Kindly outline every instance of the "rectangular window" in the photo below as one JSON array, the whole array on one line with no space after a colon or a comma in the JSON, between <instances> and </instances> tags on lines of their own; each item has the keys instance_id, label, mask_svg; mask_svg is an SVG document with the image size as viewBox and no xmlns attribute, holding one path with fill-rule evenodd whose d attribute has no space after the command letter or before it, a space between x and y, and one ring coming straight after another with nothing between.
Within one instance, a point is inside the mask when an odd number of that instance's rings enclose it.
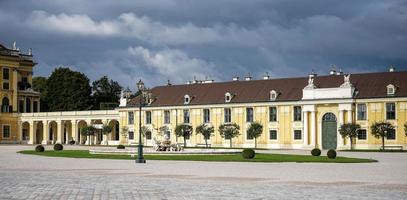
<instances>
[{"instance_id":1,"label":"rectangular window","mask_svg":"<svg viewBox=\"0 0 407 200\"><path fill-rule=\"evenodd\" d=\"M10 126L8 125L3 125L3 138L9 138L10 136Z\"/></svg>"},{"instance_id":2,"label":"rectangular window","mask_svg":"<svg viewBox=\"0 0 407 200\"><path fill-rule=\"evenodd\" d=\"M19 107L19 112L22 113L24 112L24 100L19 100L19 104L18 107L19 105L18 109Z\"/></svg>"},{"instance_id":3,"label":"rectangular window","mask_svg":"<svg viewBox=\"0 0 407 200\"><path fill-rule=\"evenodd\" d=\"M128 134L129 140L134 140L134 132L133 131L129 131Z\"/></svg>"},{"instance_id":4,"label":"rectangular window","mask_svg":"<svg viewBox=\"0 0 407 200\"><path fill-rule=\"evenodd\" d=\"M3 80L9 80L9 69L7 68L3 68Z\"/></svg>"},{"instance_id":5,"label":"rectangular window","mask_svg":"<svg viewBox=\"0 0 407 200\"><path fill-rule=\"evenodd\" d=\"M5 90L9 90L9 82L3 82L3 89Z\"/></svg>"},{"instance_id":6,"label":"rectangular window","mask_svg":"<svg viewBox=\"0 0 407 200\"><path fill-rule=\"evenodd\" d=\"M270 134L269 137L270 140L277 140L277 130L270 130L269 133Z\"/></svg>"},{"instance_id":7,"label":"rectangular window","mask_svg":"<svg viewBox=\"0 0 407 200\"><path fill-rule=\"evenodd\" d=\"M169 110L165 110L164 113L164 124L170 124L170 111Z\"/></svg>"},{"instance_id":8,"label":"rectangular window","mask_svg":"<svg viewBox=\"0 0 407 200\"><path fill-rule=\"evenodd\" d=\"M301 140L302 138L302 134L301 130L294 130L294 140Z\"/></svg>"},{"instance_id":9,"label":"rectangular window","mask_svg":"<svg viewBox=\"0 0 407 200\"><path fill-rule=\"evenodd\" d=\"M134 112L128 112L128 124L134 124Z\"/></svg>"},{"instance_id":10,"label":"rectangular window","mask_svg":"<svg viewBox=\"0 0 407 200\"><path fill-rule=\"evenodd\" d=\"M224 123L230 123L231 121L231 109L229 108L225 108L224 111Z\"/></svg>"},{"instance_id":11,"label":"rectangular window","mask_svg":"<svg viewBox=\"0 0 407 200\"><path fill-rule=\"evenodd\" d=\"M293 112L294 116L294 121L301 121L301 106L294 106L294 114Z\"/></svg>"},{"instance_id":12,"label":"rectangular window","mask_svg":"<svg viewBox=\"0 0 407 200\"><path fill-rule=\"evenodd\" d=\"M146 116L146 119L145 120L146 124L151 124L151 111L147 111L145 112Z\"/></svg>"},{"instance_id":13,"label":"rectangular window","mask_svg":"<svg viewBox=\"0 0 407 200\"><path fill-rule=\"evenodd\" d=\"M147 131L146 134L146 138L147 140L151 140L152 139L152 135L151 131Z\"/></svg>"},{"instance_id":14,"label":"rectangular window","mask_svg":"<svg viewBox=\"0 0 407 200\"><path fill-rule=\"evenodd\" d=\"M367 134L366 129L359 129L357 132L357 139L360 140L366 140L367 138Z\"/></svg>"},{"instance_id":15,"label":"rectangular window","mask_svg":"<svg viewBox=\"0 0 407 200\"><path fill-rule=\"evenodd\" d=\"M269 121L272 122L276 122L277 120L277 108L275 107L269 107Z\"/></svg>"},{"instance_id":16,"label":"rectangular window","mask_svg":"<svg viewBox=\"0 0 407 200\"><path fill-rule=\"evenodd\" d=\"M386 103L386 119L389 120L394 120L396 117L395 103Z\"/></svg>"},{"instance_id":17,"label":"rectangular window","mask_svg":"<svg viewBox=\"0 0 407 200\"><path fill-rule=\"evenodd\" d=\"M395 140L396 138L396 133L395 129L391 129L388 133L387 138L387 140Z\"/></svg>"},{"instance_id":18,"label":"rectangular window","mask_svg":"<svg viewBox=\"0 0 407 200\"><path fill-rule=\"evenodd\" d=\"M255 139L252 137L251 138L247 132L246 133L246 139L249 140Z\"/></svg>"},{"instance_id":19,"label":"rectangular window","mask_svg":"<svg viewBox=\"0 0 407 200\"><path fill-rule=\"evenodd\" d=\"M35 101L33 103L33 112L38 112L38 103L39 102Z\"/></svg>"},{"instance_id":20,"label":"rectangular window","mask_svg":"<svg viewBox=\"0 0 407 200\"><path fill-rule=\"evenodd\" d=\"M190 123L190 117L189 110L185 109L183 112L183 115L184 123Z\"/></svg>"},{"instance_id":21,"label":"rectangular window","mask_svg":"<svg viewBox=\"0 0 407 200\"><path fill-rule=\"evenodd\" d=\"M251 108L246 108L246 122L253 122L253 108L249 107Z\"/></svg>"},{"instance_id":22,"label":"rectangular window","mask_svg":"<svg viewBox=\"0 0 407 200\"><path fill-rule=\"evenodd\" d=\"M210 121L210 110L208 109L203 109L203 115L204 113L203 117L204 123L209 123Z\"/></svg>"},{"instance_id":23,"label":"rectangular window","mask_svg":"<svg viewBox=\"0 0 407 200\"><path fill-rule=\"evenodd\" d=\"M357 104L357 120L366 120L367 116L366 109L366 104Z\"/></svg>"}]
</instances>

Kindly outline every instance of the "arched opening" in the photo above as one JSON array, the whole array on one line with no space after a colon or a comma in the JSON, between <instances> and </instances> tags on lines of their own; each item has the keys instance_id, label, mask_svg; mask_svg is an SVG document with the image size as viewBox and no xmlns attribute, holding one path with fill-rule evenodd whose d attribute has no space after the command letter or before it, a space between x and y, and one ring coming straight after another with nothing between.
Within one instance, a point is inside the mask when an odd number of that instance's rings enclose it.
<instances>
[{"instance_id":1,"label":"arched opening","mask_svg":"<svg viewBox=\"0 0 407 200\"><path fill-rule=\"evenodd\" d=\"M29 132L30 128L30 124L27 122L23 122L22 125L22 132L21 139L23 143L27 143L29 140L30 134Z\"/></svg>"},{"instance_id":2,"label":"arched opening","mask_svg":"<svg viewBox=\"0 0 407 200\"><path fill-rule=\"evenodd\" d=\"M6 97L5 96L2 100L1 112L2 111L4 113L10 112L11 108L10 110L9 99Z\"/></svg>"},{"instance_id":3,"label":"arched opening","mask_svg":"<svg viewBox=\"0 0 407 200\"><path fill-rule=\"evenodd\" d=\"M118 143L120 138L119 136L120 136L119 130L120 128L119 126L119 122L116 120L111 120L109 123L110 126L112 126L112 131L108 136L109 143L107 144L120 144Z\"/></svg>"},{"instance_id":4,"label":"arched opening","mask_svg":"<svg viewBox=\"0 0 407 200\"><path fill-rule=\"evenodd\" d=\"M103 139L103 135L102 130L103 124L102 120L94 120L92 124L96 129L96 131L93 138L94 139L93 144L101 144Z\"/></svg>"},{"instance_id":5,"label":"arched opening","mask_svg":"<svg viewBox=\"0 0 407 200\"><path fill-rule=\"evenodd\" d=\"M337 120L336 116L332 113L327 113L323 115L322 120L322 148L325 149L336 149L337 147Z\"/></svg>"},{"instance_id":6,"label":"arched opening","mask_svg":"<svg viewBox=\"0 0 407 200\"><path fill-rule=\"evenodd\" d=\"M72 125L71 121L67 120L69 121L64 121L63 125L62 129L63 127L63 133L62 131L63 139L63 143L68 144L70 143L68 142L75 141L75 140L72 136Z\"/></svg>"},{"instance_id":7,"label":"arched opening","mask_svg":"<svg viewBox=\"0 0 407 200\"><path fill-rule=\"evenodd\" d=\"M78 133L77 136L76 141L77 139L77 144L85 144L87 139L87 138L84 134L83 136L82 128L87 126L89 125L85 122L87 121L82 120L78 122L77 129L78 129L77 132Z\"/></svg>"}]
</instances>

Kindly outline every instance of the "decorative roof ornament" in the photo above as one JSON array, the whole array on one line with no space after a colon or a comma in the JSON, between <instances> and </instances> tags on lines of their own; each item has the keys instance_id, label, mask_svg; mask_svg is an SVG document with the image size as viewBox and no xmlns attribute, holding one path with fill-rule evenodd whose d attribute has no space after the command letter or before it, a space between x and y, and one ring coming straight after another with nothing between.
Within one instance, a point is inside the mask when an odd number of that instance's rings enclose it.
<instances>
[{"instance_id":1,"label":"decorative roof ornament","mask_svg":"<svg viewBox=\"0 0 407 200\"><path fill-rule=\"evenodd\" d=\"M344 75L344 83L339 87L343 87L341 88L346 87L353 87L353 86L350 81L350 74L346 74L348 75Z\"/></svg>"},{"instance_id":2,"label":"decorative roof ornament","mask_svg":"<svg viewBox=\"0 0 407 200\"><path fill-rule=\"evenodd\" d=\"M315 74L313 72L311 75L310 73L308 80L308 85L303 89L315 89L316 87L314 83Z\"/></svg>"}]
</instances>

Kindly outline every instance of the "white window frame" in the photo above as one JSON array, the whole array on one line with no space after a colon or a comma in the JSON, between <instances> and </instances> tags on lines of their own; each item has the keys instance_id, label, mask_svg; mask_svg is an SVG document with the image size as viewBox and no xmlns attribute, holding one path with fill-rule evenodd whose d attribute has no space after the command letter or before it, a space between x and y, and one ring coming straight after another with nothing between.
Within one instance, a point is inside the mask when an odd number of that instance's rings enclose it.
<instances>
[{"instance_id":1,"label":"white window frame","mask_svg":"<svg viewBox=\"0 0 407 200\"><path fill-rule=\"evenodd\" d=\"M396 87L392 84L390 84L386 86L387 90L386 88L387 96L391 96L395 95L396 91Z\"/></svg>"},{"instance_id":2,"label":"white window frame","mask_svg":"<svg viewBox=\"0 0 407 200\"><path fill-rule=\"evenodd\" d=\"M269 129L268 134L269 137L267 138L271 141L278 141L279 136L278 135L278 130L276 129ZM276 139L271 139L271 131L276 131Z\"/></svg>"},{"instance_id":3,"label":"white window frame","mask_svg":"<svg viewBox=\"0 0 407 200\"><path fill-rule=\"evenodd\" d=\"M225 102L228 103L232 100L232 97L231 93L227 92L225 94Z\"/></svg>"},{"instance_id":4,"label":"white window frame","mask_svg":"<svg viewBox=\"0 0 407 200\"><path fill-rule=\"evenodd\" d=\"M294 129L293 132L293 140L295 141L299 141L303 140L303 131L300 129ZM300 139L296 139L295 137L295 133L296 131L300 131L301 133L301 138Z\"/></svg>"},{"instance_id":5,"label":"white window frame","mask_svg":"<svg viewBox=\"0 0 407 200\"><path fill-rule=\"evenodd\" d=\"M271 90L270 93L270 99L271 101L275 101L278 95L278 94L275 90Z\"/></svg>"},{"instance_id":6,"label":"white window frame","mask_svg":"<svg viewBox=\"0 0 407 200\"><path fill-rule=\"evenodd\" d=\"M368 119L368 107L366 103L358 103L356 106L356 120L359 121L367 121ZM365 119L359 119L359 105L365 105Z\"/></svg>"},{"instance_id":7,"label":"white window frame","mask_svg":"<svg viewBox=\"0 0 407 200\"><path fill-rule=\"evenodd\" d=\"M184 96L184 104L189 104L191 102L191 98L188 94Z\"/></svg>"}]
</instances>

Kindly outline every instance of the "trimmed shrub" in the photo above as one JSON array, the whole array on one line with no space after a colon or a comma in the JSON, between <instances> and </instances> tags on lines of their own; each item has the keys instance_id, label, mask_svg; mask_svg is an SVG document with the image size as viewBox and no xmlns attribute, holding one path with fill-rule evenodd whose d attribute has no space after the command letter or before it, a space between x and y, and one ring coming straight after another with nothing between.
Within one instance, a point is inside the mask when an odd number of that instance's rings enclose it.
<instances>
[{"instance_id":1,"label":"trimmed shrub","mask_svg":"<svg viewBox=\"0 0 407 200\"><path fill-rule=\"evenodd\" d=\"M255 151L252 149L244 149L242 152L242 157L245 159L253 159L255 156Z\"/></svg>"},{"instance_id":2,"label":"trimmed shrub","mask_svg":"<svg viewBox=\"0 0 407 200\"><path fill-rule=\"evenodd\" d=\"M44 152L45 150L44 146L42 145L38 145L35 147L35 151L38 152Z\"/></svg>"},{"instance_id":3,"label":"trimmed shrub","mask_svg":"<svg viewBox=\"0 0 407 200\"><path fill-rule=\"evenodd\" d=\"M58 143L56 144L55 144L53 148L55 152L56 151L60 151L63 150L63 145Z\"/></svg>"},{"instance_id":4,"label":"trimmed shrub","mask_svg":"<svg viewBox=\"0 0 407 200\"><path fill-rule=\"evenodd\" d=\"M118 144L117 149L125 149L125 146L123 145L119 145Z\"/></svg>"},{"instance_id":5,"label":"trimmed shrub","mask_svg":"<svg viewBox=\"0 0 407 200\"><path fill-rule=\"evenodd\" d=\"M327 157L331 159L335 159L337 155L336 151L332 149L330 149L329 151L328 149L327 156Z\"/></svg>"},{"instance_id":6,"label":"trimmed shrub","mask_svg":"<svg viewBox=\"0 0 407 200\"><path fill-rule=\"evenodd\" d=\"M321 150L317 148L315 148L311 150L311 155L316 156L320 156L321 154Z\"/></svg>"}]
</instances>

